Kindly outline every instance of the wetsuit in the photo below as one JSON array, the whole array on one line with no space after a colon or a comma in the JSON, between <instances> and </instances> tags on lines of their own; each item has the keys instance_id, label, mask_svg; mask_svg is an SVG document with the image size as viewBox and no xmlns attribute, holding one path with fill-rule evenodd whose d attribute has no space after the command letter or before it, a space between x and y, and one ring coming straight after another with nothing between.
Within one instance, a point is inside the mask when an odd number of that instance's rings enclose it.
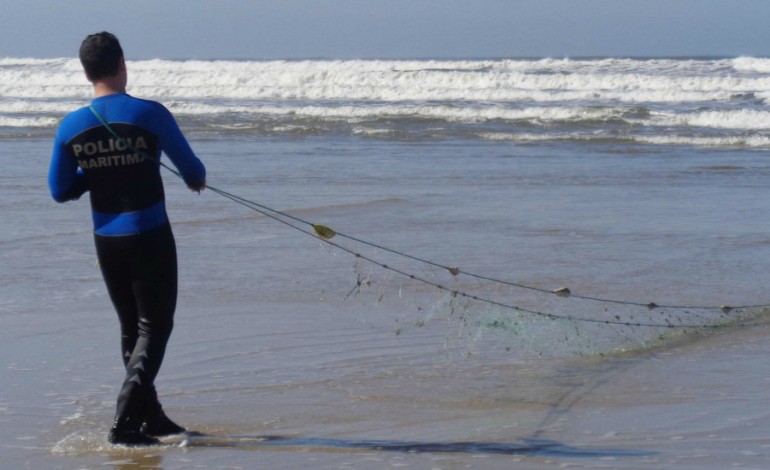
<instances>
[{"instance_id":1,"label":"wetsuit","mask_svg":"<svg viewBox=\"0 0 770 470\"><path fill-rule=\"evenodd\" d=\"M141 423L155 409L160 410L154 386L154 381L162 362L172 328L177 294L177 261L175 243L165 208L163 186L159 169L161 151L167 155L180 172L189 188L198 189L205 184L205 168L192 151L170 112L159 103L135 98L125 94L114 94L94 99L91 105L122 139L114 137L88 107L74 111L63 119L56 135L49 173L49 185L52 196L58 202L77 199L86 191L90 193L96 252L109 294L120 320L122 352L126 376L118 398L116 419Z\"/></svg>"}]
</instances>

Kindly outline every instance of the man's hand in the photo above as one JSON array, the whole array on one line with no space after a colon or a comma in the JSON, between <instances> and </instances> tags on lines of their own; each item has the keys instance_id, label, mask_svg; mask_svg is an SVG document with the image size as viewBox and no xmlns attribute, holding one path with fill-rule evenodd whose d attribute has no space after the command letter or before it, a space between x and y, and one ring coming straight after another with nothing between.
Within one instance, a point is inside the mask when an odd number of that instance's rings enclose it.
<instances>
[{"instance_id":1,"label":"man's hand","mask_svg":"<svg viewBox=\"0 0 770 470\"><path fill-rule=\"evenodd\" d=\"M201 191L205 190L206 186L206 182L204 181L198 185L192 186L193 185L188 185L188 187L191 191L196 192L197 192L199 195Z\"/></svg>"}]
</instances>

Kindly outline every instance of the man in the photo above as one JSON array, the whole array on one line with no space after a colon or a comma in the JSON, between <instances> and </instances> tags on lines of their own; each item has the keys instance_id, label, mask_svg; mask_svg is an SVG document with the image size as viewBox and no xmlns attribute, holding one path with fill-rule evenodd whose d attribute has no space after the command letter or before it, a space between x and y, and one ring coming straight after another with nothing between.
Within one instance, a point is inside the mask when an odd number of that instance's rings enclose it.
<instances>
[{"instance_id":1,"label":"man","mask_svg":"<svg viewBox=\"0 0 770 470\"><path fill-rule=\"evenodd\" d=\"M159 103L135 98L126 94L127 72L123 51L117 38L109 33L103 32L87 36L80 47L79 55L87 78L93 85L94 97L90 107L81 108L69 114L62 120L55 139L49 171L49 185L53 199L59 202L77 199L88 190L90 194L97 256L110 298L118 314L121 328L121 344L126 376L118 397L114 424L107 437L112 444L147 445L160 443L156 437L186 432L166 416L157 398L154 381L161 365L172 328L177 294L177 263L175 243L164 205L164 193L159 167L161 152L165 153L177 168L190 190L199 191L205 188L205 167L194 154L170 112Z\"/></svg>"}]
</instances>

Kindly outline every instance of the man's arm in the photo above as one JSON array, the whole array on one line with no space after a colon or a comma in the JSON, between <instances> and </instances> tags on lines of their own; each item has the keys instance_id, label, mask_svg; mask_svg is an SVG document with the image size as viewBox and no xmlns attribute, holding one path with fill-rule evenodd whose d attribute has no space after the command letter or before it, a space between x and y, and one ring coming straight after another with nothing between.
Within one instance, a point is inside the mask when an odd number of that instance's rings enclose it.
<instances>
[{"instance_id":1,"label":"man's arm","mask_svg":"<svg viewBox=\"0 0 770 470\"><path fill-rule=\"evenodd\" d=\"M205 188L206 178L206 170L203 164L194 153L185 137L182 133L175 119L165 107L162 107L163 119L163 126L159 133L162 149L182 175L185 182L190 189L195 191L199 191Z\"/></svg>"},{"instance_id":2,"label":"man's arm","mask_svg":"<svg viewBox=\"0 0 770 470\"><path fill-rule=\"evenodd\" d=\"M66 147L61 141L57 133L49 169L48 180L49 188L53 199L58 202L62 203L70 200L78 200L88 189L88 178L78 166L73 156L71 156Z\"/></svg>"}]
</instances>

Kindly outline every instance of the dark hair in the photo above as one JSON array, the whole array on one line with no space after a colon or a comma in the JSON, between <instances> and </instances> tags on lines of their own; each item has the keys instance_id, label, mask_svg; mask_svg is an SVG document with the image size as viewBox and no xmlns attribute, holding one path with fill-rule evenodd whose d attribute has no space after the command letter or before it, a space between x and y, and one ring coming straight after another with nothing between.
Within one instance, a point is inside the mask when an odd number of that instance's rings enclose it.
<instances>
[{"instance_id":1,"label":"dark hair","mask_svg":"<svg viewBox=\"0 0 770 470\"><path fill-rule=\"evenodd\" d=\"M118 73L121 60L123 57L123 51L116 36L108 32L99 32L101 33L91 34L84 39L80 47L79 56L81 63L89 80L93 81L116 75Z\"/></svg>"}]
</instances>

